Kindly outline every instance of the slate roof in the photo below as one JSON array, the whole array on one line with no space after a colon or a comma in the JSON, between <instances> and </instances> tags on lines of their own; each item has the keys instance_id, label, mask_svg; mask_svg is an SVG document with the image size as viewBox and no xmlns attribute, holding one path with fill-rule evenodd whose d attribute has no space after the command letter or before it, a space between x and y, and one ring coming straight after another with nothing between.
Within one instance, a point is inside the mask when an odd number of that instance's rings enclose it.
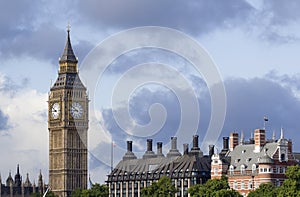
<instances>
[{"instance_id":1,"label":"slate roof","mask_svg":"<svg viewBox=\"0 0 300 197\"><path fill-rule=\"evenodd\" d=\"M61 89L81 89L86 90L85 86L84 86L79 77L78 73L60 73L56 81L53 86L52 85L51 92L52 90Z\"/></svg>"},{"instance_id":2,"label":"slate roof","mask_svg":"<svg viewBox=\"0 0 300 197\"><path fill-rule=\"evenodd\" d=\"M245 165L245 170L251 170L253 164L258 164L261 158L266 160L267 158L265 157L266 155L271 159L276 151L278 146L279 145L275 142L271 142L266 144L261 148L260 152L254 152L255 146L255 144L247 144L237 145L234 149L233 151L229 152L227 156L230 157L230 164L234 166L235 169L240 169L241 165Z\"/></svg>"},{"instance_id":3,"label":"slate roof","mask_svg":"<svg viewBox=\"0 0 300 197\"><path fill-rule=\"evenodd\" d=\"M70 30L67 30L68 34L66 44L62 55L59 61L59 63L69 62L78 63L78 61L73 51L70 39Z\"/></svg>"},{"instance_id":4,"label":"slate roof","mask_svg":"<svg viewBox=\"0 0 300 197\"><path fill-rule=\"evenodd\" d=\"M210 177L211 164L211 160L209 156L203 156L203 157L193 154L185 154L185 155L174 157L161 157L142 159L123 160L119 162L119 163L108 177L108 181L115 181L115 177L120 177L116 179L127 179L128 177L132 177L132 179L157 179L162 176L168 176L172 178L179 178L197 176L197 177L201 176Z\"/></svg>"}]
</instances>

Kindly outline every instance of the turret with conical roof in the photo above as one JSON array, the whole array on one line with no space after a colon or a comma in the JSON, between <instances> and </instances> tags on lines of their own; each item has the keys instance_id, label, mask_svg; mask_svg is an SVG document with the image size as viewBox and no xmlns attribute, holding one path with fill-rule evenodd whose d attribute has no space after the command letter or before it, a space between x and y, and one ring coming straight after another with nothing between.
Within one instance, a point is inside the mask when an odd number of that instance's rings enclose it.
<instances>
[{"instance_id":1,"label":"turret with conical roof","mask_svg":"<svg viewBox=\"0 0 300 197\"><path fill-rule=\"evenodd\" d=\"M13 184L13 179L11 175L11 171L10 170L9 175L6 181L6 186L9 186Z\"/></svg>"}]
</instances>

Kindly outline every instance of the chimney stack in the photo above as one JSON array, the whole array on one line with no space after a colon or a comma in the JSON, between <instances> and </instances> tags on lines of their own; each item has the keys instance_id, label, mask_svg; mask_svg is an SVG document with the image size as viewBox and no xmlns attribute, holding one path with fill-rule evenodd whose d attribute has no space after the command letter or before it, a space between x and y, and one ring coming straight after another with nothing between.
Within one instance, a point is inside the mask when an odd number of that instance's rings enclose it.
<instances>
[{"instance_id":1,"label":"chimney stack","mask_svg":"<svg viewBox=\"0 0 300 197\"><path fill-rule=\"evenodd\" d=\"M177 146L177 138L175 137L171 137L171 148L168 154L167 153L167 157L170 157L181 156L181 153L178 151Z\"/></svg>"},{"instance_id":2,"label":"chimney stack","mask_svg":"<svg viewBox=\"0 0 300 197\"><path fill-rule=\"evenodd\" d=\"M152 151L152 139L147 139L147 151Z\"/></svg>"},{"instance_id":3,"label":"chimney stack","mask_svg":"<svg viewBox=\"0 0 300 197\"><path fill-rule=\"evenodd\" d=\"M209 157L211 158L213 156L214 152L214 145L209 145Z\"/></svg>"},{"instance_id":4,"label":"chimney stack","mask_svg":"<svg viewBox=\"0 0 300 197\"><path fill-rule=\"evenodd\" d=\"M265 130L263 129L256 129L254 132L255 149L255 152L260 152L262 146L263 147L265 145L266 141Z\"/></svg>"},{"instance_id":5,"label":"chimney stack","mask_svg":"<svg viewBox=\"0 0 300 197\"><path fill-rule=\"evenodd\" d=\"M132 152L132 141L127 141L127 152Z\"/></svg>"},{"instance_id":6,"label":"chimney stack","mask_svg":"<svg viewBox=\"0 0 300 197\"><path fill-rule=\"evenodd\" d=\"M156 156L152 150L152 139L147 139L147 150L143 156L143 159L148 158L152 158L156 157Z\"/></svg>"},{"instance_id":7,"label":"chimney stack","mask_svg":"<svg viewBox=\"0 0 300 197\"><path fill-rule=\"evenodd\" d=\"M189 151L189 144L183 144L183 153L184 155L188 155Z\"/></svg>"},{"instance_id":8,"label":"chimney stack","mask_svg":"<svg viewBox=\"0 0 300 197\"><path fill-rule=\"evenodd\" d=\"M236 146L239 144L238 137L238 133L234 132L232 133L230 133L230 152L231 150L232 152L235 147Z\"/></svg>"},{"instance_id":9,"label":"chimney stack","mask_svg":"<svg viewBox=\"0 0 300 197\"><path fill-rule=\"evenodd\" d=\"M223 150L221 151L226 151L226 153L229 149L229 137L223 137Z\"/></svg>"},{"instance_id":10,"label":"chimney stack","mask_svg":"<svg viewBox=\"0 0 300 197\"><path fill-rule=\"evenodd\" d=\"M137 159L137 158L132 151L132 141L127 141L127 151L123 157L123 160L126 160Z\"/></svg>"},{"instance_id":11,"label":"chimney stack","mask_svg":"<svg viewBox=\"0 0 300 197\"><path fill-rule=\"evenodd\" d=\"M198 135L194 135L193 138L193 147L191 149L191 153L196 155L203 156L203 152L200 150L199 145L199 141L198 143L199 137Z\"/></svg>"},{"instance_id":12,"label":"chimney stack","mask_svg":"<svg viewBox=\"0 0 300 197\"><path fill-rule=\"evenodd\" d=\"M157 157L164 157L164 154L162 152L162 145L163 143L161 142L157 142Z\"/></svg>"}]
</instances>

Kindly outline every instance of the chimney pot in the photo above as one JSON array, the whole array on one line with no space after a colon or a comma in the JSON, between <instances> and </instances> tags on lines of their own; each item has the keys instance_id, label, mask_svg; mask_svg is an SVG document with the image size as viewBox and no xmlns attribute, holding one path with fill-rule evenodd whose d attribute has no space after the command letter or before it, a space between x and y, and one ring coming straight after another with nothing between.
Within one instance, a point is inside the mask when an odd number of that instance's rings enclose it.
<instances>
[{"instance_id":1,"label":"chimney pot","mask_svg":"<svg viewBox=\"0 0 300 197\"><path fill-rule=\"evenodd\" d=\"M147 139L147 151L152 151L152 139Z\"/></svg>"},{"instance_id":2,"label":"chimney pot","mask_svg":"<svg viewBox=\"0 0 300 197\"><path fill-rule=\"evenodd\" d=\"M164 156L162 152L162 144L164 143L160 142L157 142L157 156L160 156L158 157L162 156L163 157Z\"/></svg>"},{"instance_id":3,"label":"chimney pot","mask_svg":"<svg viewBox=\"0 0 300 197\"><path fill-rule=\"evenodd\" d=\"M228 151L229 147L229 143L228 145L229 141L229 137L223 137L223 149L224 151Z\"/></svg>"},{"instance_id":4,"label":"chimney pot","mask_svg":"<svg viewBox=\"0 0 300 197\"><path fill-rule=\"evenodd\" d=\"M213 156L214 152L214 145L209 145L209 157L211 158Z\"/></svg>"},{"instance_id":5,"label":"chimney pot","mask_svg":"<svg viewBox=\"0 0 300 197\"><path fill-rule=\"evenodd\" d=\"M127 152L132 152L132 141L127 141Z\"/></svg>"},{"instance_id":6,"label":"chimney pot","mask_svg":"<svg viewBox=\"0 0 300 197\"><path fill-rule=\"evenodd\" d=\"M183 144L183 154L186 155L189 153L189 144Z\"/></svg>"},{"instance_id":7,"label":"chimney pot","mask_svg":"<svg viewBox=\"0 0 300 197\"><path fill-rule=\"evenodd\" d=\"M238 139L239 137L238 133L234 132L232 133L230 133L230 151L234 151L233 150L239 143Z\"/></svg>"}]
</instances>

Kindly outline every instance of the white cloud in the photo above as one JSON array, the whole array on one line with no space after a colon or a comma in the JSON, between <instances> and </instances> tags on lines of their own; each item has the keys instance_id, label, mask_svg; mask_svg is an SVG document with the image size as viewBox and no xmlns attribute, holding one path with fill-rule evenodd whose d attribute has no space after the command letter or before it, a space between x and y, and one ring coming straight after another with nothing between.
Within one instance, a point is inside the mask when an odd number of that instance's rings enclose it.
<instances>
[{"instance_id":1,"label":"white cloud","mask_svg":"<svg viewBox=\"0 0 300 197\"><path fill-rule=\"evenodd\" d=\"M45 177L47 177L48 161L48 140L47 117L47 94L40 93L33 89L20 89L22 88L16 90L12 89L9 90L1 89L0 94L0 109L8 119L7 123L9 128L5 131L7 135L1 136L0 141L1 146L0 153L2 158L10 158L3 162L0 163L0 168L3 176L7 175L9 170L13 168L19 163L22 170L23 168L23 176L25 176L26 172L29 172L32 180L37 178L39 170L41 169ZM3 87L6 82L5 77L6 76L0 75L0 87ZM11 92L15 92L12 95Z\"/></svg>"}]
</instances>

